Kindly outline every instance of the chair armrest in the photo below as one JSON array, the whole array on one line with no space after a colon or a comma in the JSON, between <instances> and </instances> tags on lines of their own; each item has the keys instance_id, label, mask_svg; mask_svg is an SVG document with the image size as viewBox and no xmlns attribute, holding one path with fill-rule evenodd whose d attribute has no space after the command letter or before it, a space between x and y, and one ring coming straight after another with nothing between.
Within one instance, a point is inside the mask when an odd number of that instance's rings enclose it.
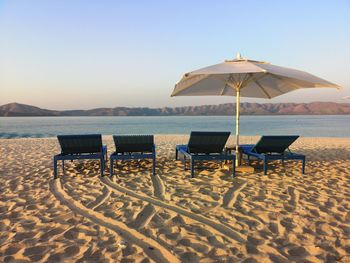
<instances>
[{"instance_id":1,"label":"chair armrest","mask_svg":"<svg viewBox=\"0 0 350 263\"><path fill-rule=\"evenodd\" d=\"M187 153L188 149L188 145L176 145L176 149L179 151L186 151Z\"/></svg>"},{"instance_id":2,"label":"chair armrest","mask_svg":"<svg viewBox=\"0 0 350 263\"><path fill-rule=\"evenodd\" d=\"M254 149L255 145L253 144L249 144L245 145L241 145L239 146L242 153L256 153L252 151Z\"/></svg>"}]
</instances>

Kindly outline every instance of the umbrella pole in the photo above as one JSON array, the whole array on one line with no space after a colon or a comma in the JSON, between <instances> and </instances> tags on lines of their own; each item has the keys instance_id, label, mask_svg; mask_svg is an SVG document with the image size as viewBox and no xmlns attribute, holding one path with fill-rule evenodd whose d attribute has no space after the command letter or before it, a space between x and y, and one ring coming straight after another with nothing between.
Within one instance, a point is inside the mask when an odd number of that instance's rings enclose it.
<instances>
[{"instance_id":1,"label":"umbrella pole","mask_svg":"<svg viewBox=\"0 0 350 263\"><path fill-rule=\"evenodd\" d=\"M239 155L239 128L240 110L240 89L241 88L237 87L236 92L236 145L235 154L236 158L235 159L235 164L237 168L239 165L240 156Z\"/></svg>"}]
</instances>

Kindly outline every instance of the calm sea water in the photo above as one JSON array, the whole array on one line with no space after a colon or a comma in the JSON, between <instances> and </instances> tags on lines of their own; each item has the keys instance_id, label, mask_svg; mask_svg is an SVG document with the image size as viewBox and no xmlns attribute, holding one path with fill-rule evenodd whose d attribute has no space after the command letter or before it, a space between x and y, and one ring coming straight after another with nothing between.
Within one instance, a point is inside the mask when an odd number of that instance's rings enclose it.
<instances>
[{"instance_id":1,"label":"calm sea water","mask_svg":"<svg viewBox=\"0 0 350 263\"><path fill-rule=\"evenodd\" d=\"M151 116L153 117L0 117L0 138L44 137L51 137L60 134L77 134L100 133L105 135L118 134L187 134L191 131L229 131L233 132L235 128L235 120L233 116L182 116L160 117ZM350 115L329 115L325 116L241 116L241 135L289 135L294 134L309 137L350 137Z\"/></svg>"}]
</instances>

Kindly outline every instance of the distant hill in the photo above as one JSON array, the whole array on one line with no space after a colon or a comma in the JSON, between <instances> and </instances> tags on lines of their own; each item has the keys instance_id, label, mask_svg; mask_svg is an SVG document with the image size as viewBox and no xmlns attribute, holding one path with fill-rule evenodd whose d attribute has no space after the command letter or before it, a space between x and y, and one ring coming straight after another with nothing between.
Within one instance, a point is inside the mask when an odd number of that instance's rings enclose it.
<instances>
[{"instance_id":1,"label":"distant hill","mask_svg":"<svg viewBox=\"0 0 350 263\"><path fill-rule=\"evenodd\" d=\"M0 106L0 116L60 116L60 112L58 111L42 109L41 108L29 105L22 104L16 103L11 103L4 105Z\"/></svg>"},{"instance_id":2,"label":"distant hill","mask_svg":"<svg viewBox=\"0 0 350 263\"><path fill-rule=\"evenodd\" d=\"M99 108L87 110L72 110L60 111L44 109L28 105L16 103L11 103L1 106L0 107L0 116L188 116L221 115L233 115L235 112L235 104L230 104L230 103L215 105L191 106L170 108L166 107L162 108L152 108L142 107L130 108L126 107L104 108ZM314 102L310 103L267 103L263 104L255 103L241 103L241 114L244 115L331 115L350 114L350 103L318 102Z\"/></svg>"}]
</instances>

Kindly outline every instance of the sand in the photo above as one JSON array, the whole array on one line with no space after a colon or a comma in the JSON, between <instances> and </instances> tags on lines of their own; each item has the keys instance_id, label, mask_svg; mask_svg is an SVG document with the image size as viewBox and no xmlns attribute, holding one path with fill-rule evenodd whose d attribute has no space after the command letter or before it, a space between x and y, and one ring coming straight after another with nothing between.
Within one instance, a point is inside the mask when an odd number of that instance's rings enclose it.
<instances>
[{"instance_id":1,"label":"sand","mask_svg":"<svg viewBox=\"0 0 350 263\"><path fill-rule=\"evenodd\" d=\"M0 139L0 262L9 262L179 262L350 262L350 138L300 138L291 149L307 155L306 175L301 174L301 162L287 161L284 166L279 161L271 164L268 175L264 176L259 162L252 162L256 172L238 174L234 179L228 166L211 162L200 165L208 168L196 170L196 178L190 179L190 171L184 169L183 161L174 161L174 145L187 142L189 136L171 135L157 135L156 139L157 149L157 176L151 177L151 161L138 161L120 163L112 179L108 176L99 178L99 161L82 161L66 162L66 174L59 165L59 179L53 180L52 156L60 151L56 138L40 139ZM114 147L110 135L103 138L111 154ZM242 143L254 143L258 137L242 137Z\"/></svg>"}]
</instances>

